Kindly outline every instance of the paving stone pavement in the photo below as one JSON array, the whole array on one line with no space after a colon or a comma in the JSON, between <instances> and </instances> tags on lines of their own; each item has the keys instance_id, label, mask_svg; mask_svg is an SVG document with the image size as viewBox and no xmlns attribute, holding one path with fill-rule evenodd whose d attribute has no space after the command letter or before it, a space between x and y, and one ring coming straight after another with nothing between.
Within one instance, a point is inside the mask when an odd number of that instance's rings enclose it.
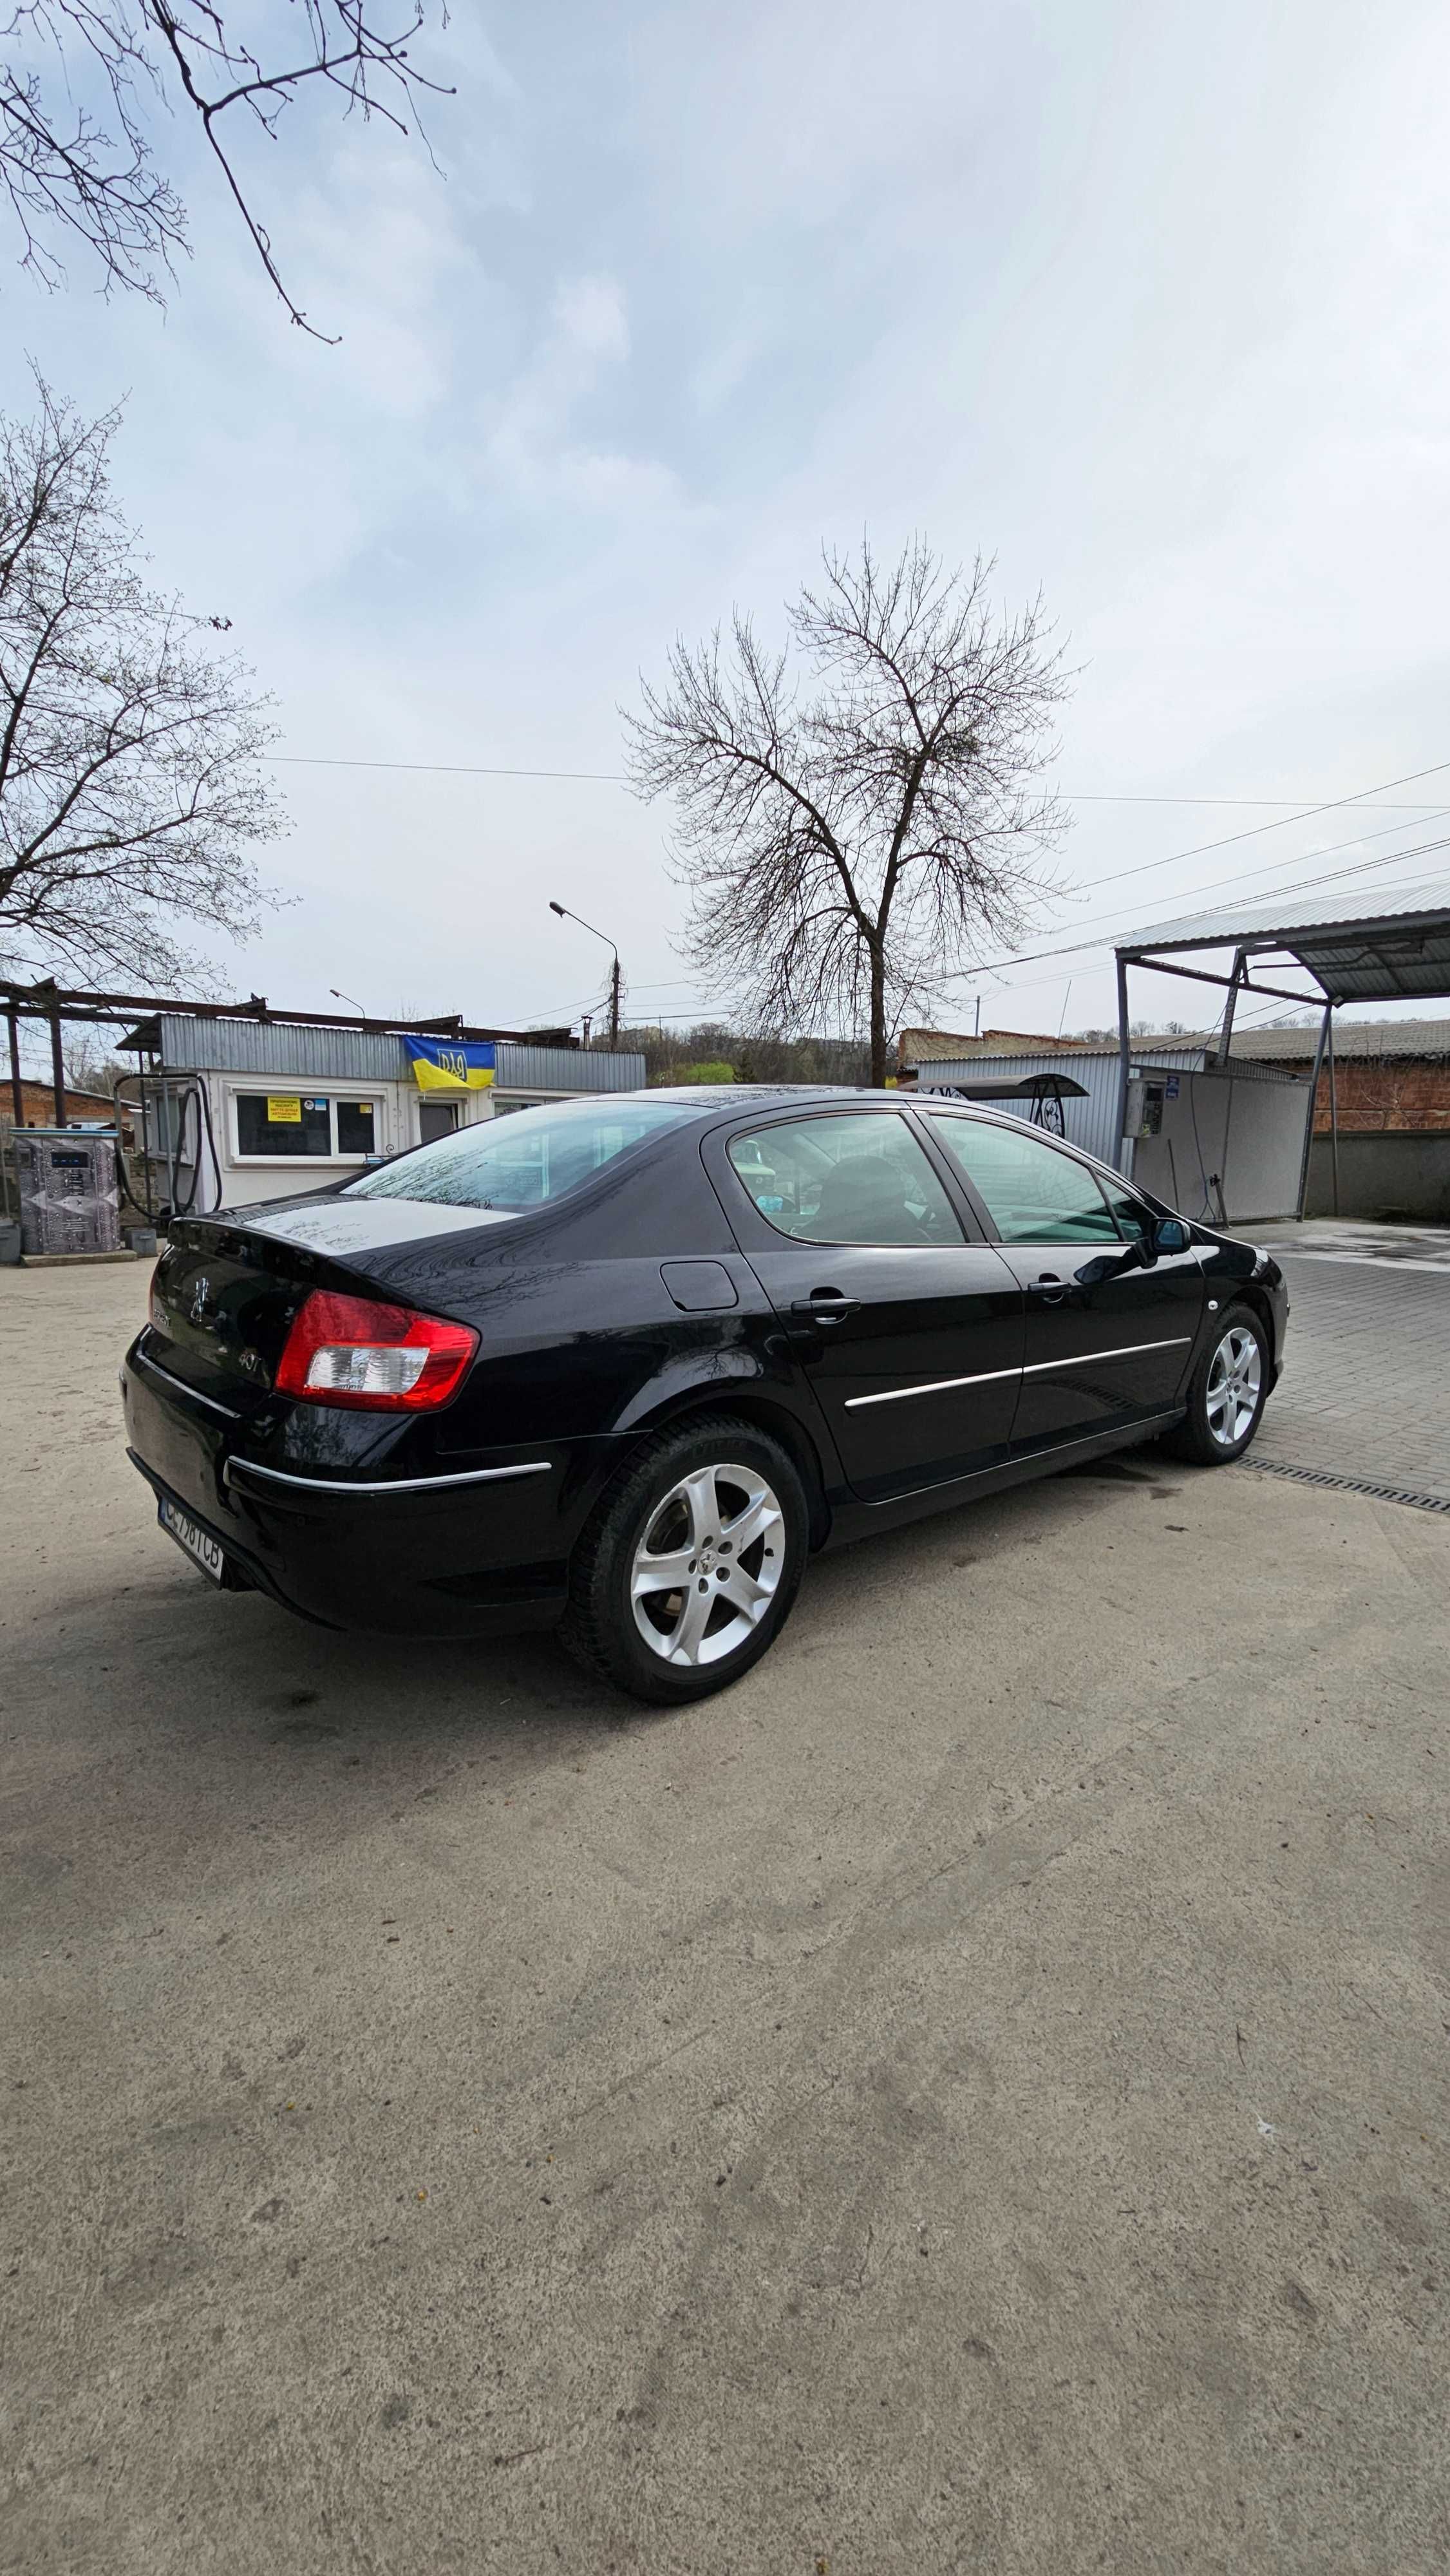
<instances>
[{"instance_id":1,"label":"paving stone pavement","mask_svg":"<svg viewBox=\"0 0 1450 2576\"><path fill-rule=\"evenodd\" d=\"M1300 1253L1282 1244L1275 1249L1289 1283L1291 1308L1285 1373L1267 1409L1254 1454L1265 1461L1324 1470L1450 1498L1450 1269L1356 1256Z\"/></svg>"},{"instance_id":2,"label":"paving stone pavement","mask_svg":"<svg viewBox=\"0 0 1450 2576\"><path fill-rule=\"evenodd\" d=\"M1273 1241L1271 1248L1280 1255L1287 1251L1325 1260L1385 1263L1401 1266L1450 1270L1450 1229L1381 1225L1368 1222L1319 1219L1296 1224Z\"/></svg>"}]
</instances>

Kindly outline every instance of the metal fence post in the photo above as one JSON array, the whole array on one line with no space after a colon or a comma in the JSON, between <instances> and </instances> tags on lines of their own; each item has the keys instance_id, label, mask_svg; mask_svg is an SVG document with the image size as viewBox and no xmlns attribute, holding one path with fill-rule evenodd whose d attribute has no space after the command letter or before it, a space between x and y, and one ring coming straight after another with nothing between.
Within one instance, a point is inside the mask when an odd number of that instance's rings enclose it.
<instances>
[{"instance_id":1,"label":"metal fence post","mask_svg":"<svg viewBox=\"0 0 1450 2576\"><path fill-rule=\"evenodd\" d=\"M1326 1002L1319 1030L1312 1070L1296 1207L1296 1219L1303 1221L1307 1199L1319 1081L1326 1047L1332 1003Z\"/></svg>"},{"instance_id":2,"label":"metal fence post","mask_svg":"<svg viewBox=\"0 0 1450 2576\"><path fill-rule=\"evenodd\" d=\"M1130 1056L1128 987L1128 959L1118 952L1116 962L1119 1032L1119 1065L1114 1159L1116 1167L1126 1178L1130 1161L1124 1132L1129 1088Z\"/></svg>"}]
</instances>

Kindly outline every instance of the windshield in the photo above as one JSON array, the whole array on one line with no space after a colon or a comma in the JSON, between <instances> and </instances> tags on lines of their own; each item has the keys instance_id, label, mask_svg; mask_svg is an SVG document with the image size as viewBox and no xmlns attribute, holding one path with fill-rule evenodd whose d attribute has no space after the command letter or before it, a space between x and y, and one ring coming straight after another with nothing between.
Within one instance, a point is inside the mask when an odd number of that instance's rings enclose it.
<instances>
[{"instance_id":1,"label":"windshield","mask_svg":"<svg viewBox=\"0 0 1450 2576\"><path fill-rule=\"evenodd\" d=\"M631 1094L544 1105L492 1117L405 1155L349 1184L340 1195L361 1198L396 1198L491 1210L522 1212L555 1201L585 1184L605 1165L663 1127L696 1114L688 1107Z\"/></svg>"}]
</instances>

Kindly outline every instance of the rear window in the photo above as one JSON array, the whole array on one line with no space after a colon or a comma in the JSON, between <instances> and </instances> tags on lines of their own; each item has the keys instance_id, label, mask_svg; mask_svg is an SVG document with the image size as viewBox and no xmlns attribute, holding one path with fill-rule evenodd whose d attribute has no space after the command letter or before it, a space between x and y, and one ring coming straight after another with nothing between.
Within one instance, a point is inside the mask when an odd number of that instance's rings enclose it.
<instances>
[{"instance_id":1,"label":"rear window","mask_svg":"<svg viewBox=\"0 0 1450 2576\"><path fill-rule=\"evenodd\" d=\"M451 1205L520 1212L556 1201L582 1186L611 1161L665 1127L696 1115L689 1107L630 1095L539 1106L478 1123L412 1152L348 1185L342 1194L353 1198L389 1197Z\"/></svg>"}]
</instances>

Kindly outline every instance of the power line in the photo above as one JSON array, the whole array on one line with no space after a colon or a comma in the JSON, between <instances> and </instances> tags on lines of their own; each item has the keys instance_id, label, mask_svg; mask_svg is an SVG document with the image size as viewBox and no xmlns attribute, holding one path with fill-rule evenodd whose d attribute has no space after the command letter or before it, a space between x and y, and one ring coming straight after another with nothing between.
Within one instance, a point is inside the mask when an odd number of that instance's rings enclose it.
<instances>
[{"instance_id":1,"label":"power line","mask_svg":"<svg viewBox=\"0 0 1450 2576\"><path fill-rule=\"evenodd\" d=\"M517 768L476 764L390 761L345 757L270 754L271 765L302 765L400 772L412 774L445 774L543 780L580 781L624 785L628 783L622 775L611 773L586 773L547 769Z\"/></svg>"},{"instance_id":2,"label":"power line","mask_svg":"<svg viewBox=\"0 0 1450 2576\"><path fill-rule=\"evenodd\" d=\"M1301 866L1384 837L1404 827L1394 825L1381 827L1379 831L1349 837L1337 844L1296 854L1294 858L1268 864L1279 870ZM1258 866L1229 879L1212 881L1206 889L1179 889L1173 899L1183 902L1195 901L1199 892L1213 893L1260 879L1261 871ZM1421 809L1423 821L1433 822L1450 814L1448 807ZM1100 886L1116 881L1112 875L1093 880L1079 891L1086 897ZM1270 897L1276 892L1274 885L1265 885L1263 891ZM1140 870L1122 871L1126 875L1136 875ZM1385 864L1397 853L1385 854ZM1380 860L1365 864L1378 865Z\"/></svg>"},{"instance_id":3,"label":"power line","mask_svg":"<svg viewBox=\"0 0 1450 2576\"><path fill-rule=\"evenodd\" d=\"M625 774L566 771L552 768L519 768L501 765L381 760L348 756L271 754L272 765L300 765L396 772L406 774L464 775L560 782L630 784ZM1200 807L1207 806L1256 810L1302 805L1303 799L1160 795L1137 792L1079 792L1060 788L1054 791L1066 802L1077 804L1101 802ZM1309 814L1330 810L1336 804L1361 804L1381 791L1371 791L1358 796L1308 803ZM1365 804L1365 810L1426 811L1426 807L1410 804L1387 806ZM1422 771L1390 785L1407 783L1434 772ZM1291 813L1288 820L1305 818Z\"/></svg>"},{"instance_id":4,"label":"power line","mask_svg":"<svg viewBox=\"0 0 1450 2576\"><path fill-rule=\"evenodd\" d=\"M1303 805L1312 800L1308 792L1296 798L1260 798L1213 796L1171 796L1136 793L1083 793L1059 789L1055 792L1066 802L1078 804L1092 802L1134 803L1180 806L1213 806L1254 810ZM1430 809L1417 803L1376 804L1364 804L1363 810L1422 813Z\"/></svg>"},{"instance_id":5,"label":"power line","mask_svg":"<svg viewBox=\"0 0 1450 2576\"><path fill-rule=\"evenodd\" d=\"M1094 881L1098 884L1120 881L1124 878L1157 871L1175 865L1183 860L1289 827L1293 823L1315 818L1319 814L1357 804L1364 797L1379 795L1399 786L1450 770L1450 760L1384 783L1380 787L1306 807L1269 824L1248 828L1204 844L1200 844Z\"/></svg>"},{"instance_id":6,"label":"power line","mask_svg":"<svg viewBox=\"0 0 1450 2576\"><path fill-rule=\"evenodd\" d=\"M1450 847L1450 835L1386 854L1344 870L1331 872L1268 890L1274 898L1312 891L1322 885L1330 884ZM1003 971L1017 964L1037 962L1113 945L1121 929L1096 925L1104 935L1050 949L996 960L964 970L962 980L970 980L973 976ZM1190 903L1241 883L1242 879L1231 879L1190 891L1182 899ZM1175 918L1192 918L1186 913ZM1232 944L1228 938L1222 944Z\"/></svg>"}]
</instances>

